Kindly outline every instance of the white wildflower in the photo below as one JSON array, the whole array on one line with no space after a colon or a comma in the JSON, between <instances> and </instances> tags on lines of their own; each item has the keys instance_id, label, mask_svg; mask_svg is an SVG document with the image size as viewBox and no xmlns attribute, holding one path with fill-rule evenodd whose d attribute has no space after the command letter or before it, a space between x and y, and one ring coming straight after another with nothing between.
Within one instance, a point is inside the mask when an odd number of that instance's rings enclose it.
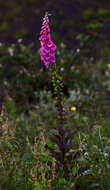
<instances>
[{"instance_id":1,"label":"white wildflower","mask_svg":"<svg viewBox=\"0 0 110 190\"><path fill-rule=\"evenodd\" d=\"M21 38L20 37L17 41L19 42L17 43L20 43L24 40Z\"/></svg>"},{"instance_id":2,"label":"white wildflower","mask_svg":"<svg viewBox=\"0 0 110 190\"><path fill-rule=\"evenodd\" d=\"M80 51L79 47L77 50L76 48L76 52L79 53Z\"/></svg>"},{"instance_id":3,"label":"white wildflower","mask_svg":"<svg viewBox=\"0 0 110 190\"><path fill-rule=\"evenodd\" d=\"M63 72L64 71L64 67L61 67L60 70L61 71Z\"/></svg>"},{"instance_id":4,"label":"white wildflower","mask_svg":"<svg viewBox=\"0 0 110 190\"><path fill-rule=\"evenodd\" d=\"M10 47L9 46L8 51L11 57L12 56L14 55L14 49Z\"/></svg>"},{"instance_id":5,"label":"white wildflower","mask_svg":"<svg viewBox=\"0 0 110 190\"><path fill-rule=\"evenodd\" d=\"M71 70L74 70L75 68L75 66L71 66Z\"/></svg>"}]
</instances>

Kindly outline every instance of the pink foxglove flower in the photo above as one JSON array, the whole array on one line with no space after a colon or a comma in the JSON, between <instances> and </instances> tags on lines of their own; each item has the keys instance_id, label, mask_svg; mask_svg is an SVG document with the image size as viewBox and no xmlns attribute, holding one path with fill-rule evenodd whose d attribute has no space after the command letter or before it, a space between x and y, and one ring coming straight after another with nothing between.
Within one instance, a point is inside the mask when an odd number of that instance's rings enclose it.
<instances>
[{"instance_id":1,"label":"pink foxglove flower","mask_svg":"<svg viewBox=\"0 0 110 190\"><path fill-rule=\"evenodd\" d=\"M55 51L56 47L54 43L52 42L50 33L49 22L48 13L46 13L44 19L41 30L40 34L40 38L39 39L41 42L41 51L40 49L41 60L43 60L44 64L46 67L47 69L51 63L55 63L56 59L55 58Z\"/></svg>"}]
</instances>

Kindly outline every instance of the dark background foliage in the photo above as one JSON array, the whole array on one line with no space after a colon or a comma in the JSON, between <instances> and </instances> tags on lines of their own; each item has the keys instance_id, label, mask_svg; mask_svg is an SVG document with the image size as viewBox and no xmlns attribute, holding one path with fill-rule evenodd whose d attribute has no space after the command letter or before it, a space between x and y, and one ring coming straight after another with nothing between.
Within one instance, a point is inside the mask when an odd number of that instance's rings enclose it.
<instances>
[{"instance_id":1,"label":"dark background foliage","mask_svg":"<svg viewBox=\"0 0 110 190\"><path fill-rule=\"evenodd\" d=\"M99 96L102 97L103 91L105 91L105 82L102 82L106 77L107 81L109 77L105 75L106 69L110 59L110 36L109 32L110 26L110 6L109 1L99 0L88 1L82 0L58 0L60 1L50 0L19 0L9 0L5 1L1 0L0 3L0 43L3 43L0 48L0 65L1 69L0 76L0 83L8 89L11 97L13 97L17 103L23 105L28 103L33 103L39 100L39 95L34 95L43 89L50 90L52 89L49 73L46 70L41 62L39 50L40 48L39 36L43 17L44 17L45 11L49 11L52 15L50 18L50 23L52 39L57 46L56 54L57 66L59 72L63 77L64 83L64 87L63 91L66 96L69 96L68 90L79 89L84 93L84 88L89 90L89 96L92 96L94 90L98 91ZM99 62L95 62L100 59L104 59L105 63ZM22 43L17 42L19 39L23 39ZM13 55L10 55L10 48L11 50ZM109 81L107 85L109 86ZM105 92L104 96L106 96ZM107 96L108 98L108 91Z\"/></svg>"},{"instance_id":2,"label":"dark background foliage","mask_svg":"<svg viewBox=\"0 0 110 190\"><path fill-rule=\"evenodd\" d=\"M58 0L60 1L52 0L23 0L17 1L19 0L9 0L5 1L1 0L0 3L0 41L4 41L9 43L11 42L15 42L18 38L22 37L25 43L27 44L35 42L37 47L39 46L38 39L42 21L45 11L49 11L52 15L51 20L52 33L57 43L62 41L67 43L69 47L73 47L78 46L81 38L85 39L85 40L90 42L85 45L91 48L95 53L99 47L101 48L105 45L110 45L110 5L109 1L100 0L92 0L94 1L88 0L89 1L81 0L70 0L72 1L64 0Z\"/></svg>"}]
</instances>

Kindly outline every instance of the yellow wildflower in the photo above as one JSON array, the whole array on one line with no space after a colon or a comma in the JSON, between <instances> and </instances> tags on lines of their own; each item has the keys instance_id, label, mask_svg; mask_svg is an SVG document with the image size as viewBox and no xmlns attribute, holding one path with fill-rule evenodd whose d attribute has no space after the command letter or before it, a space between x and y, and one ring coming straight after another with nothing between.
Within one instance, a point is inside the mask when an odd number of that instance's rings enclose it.
<instances>
[{"instance_id":1,"label":"yellow wildflower","mask_svg":"<svg viewBox=\"0 0 110 190\"><path fill-rule=\"evenodd\" d=\"M76 111L76 107L74 105L72 108L71 106L71 111Z\"/></svg>"},{"instance_id":2,"label":"yellow wildflower","mask_svg":"<svg viewBox=\"0 0 110 190\"><path fill-rule=\"evenodd\" d=\"M107 66L110 70L110 62Z\"/></svg>"}]
</instances>

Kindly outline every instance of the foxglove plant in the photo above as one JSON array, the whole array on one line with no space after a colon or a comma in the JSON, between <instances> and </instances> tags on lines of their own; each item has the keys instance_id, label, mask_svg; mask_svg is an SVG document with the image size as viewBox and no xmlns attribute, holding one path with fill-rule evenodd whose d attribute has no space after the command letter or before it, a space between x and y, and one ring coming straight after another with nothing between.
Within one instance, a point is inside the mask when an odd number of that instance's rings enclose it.
<instances>
[{"instance_id":1,"label":"foxglove plant","mask_svg":"<svg viewBox=\"0 0 110 190\"><path fill-rule=\"evenodd\" d=\"M52 82L54 89L54 95L56 96L57 102L57 107L59 112L60 124L62 124L64 119L64 112L62 98L63 94L61 89L62 89L63 86L61 77L58 74L56 70L56 65L55 60L56 62L55 53L56 47L54 43L51 39L49 23L49 17L48 19L49 13L48 15L47 11L43 20L43 23L41 28L40 37L39 39L41 43L41 49L40 51L41 59L43 62L46 68L47 68L51 67L52 75Z\"/></svg>"},{"instance_id":2,"label":"foxglove plant","mask_svg":"<svg viewBox=\"0 0 110 190\"><path fill-rule=\"evenodd\" d=\"M41 43L41 51L40 49L41 60L43 60L43 62L46 68L51 68L52 78L52 83L54 91L54 94L56 98L57 103L56 106L58 110L59 120L59 127L57 128L58 132L58 135L54 135L53 139L52 137L53 142L57 144L59 151L54 150L54 149L47 146L46 146L50 151L51 152L53 157L55 157L59 164L64 168L66 168L65 163L65 156L66 154L70 149L72 145L72 140L73 134L69 134L68 136L64 128L65 115L65 111L63 103L63 90L62 92L63 85L61 76L57 73L55 60L55 51L56 47L54 43L52 42L50 33L48 13L46 13L44 18L40 34L40 38L39 39Z\"/></svg>"}]
</instances>

